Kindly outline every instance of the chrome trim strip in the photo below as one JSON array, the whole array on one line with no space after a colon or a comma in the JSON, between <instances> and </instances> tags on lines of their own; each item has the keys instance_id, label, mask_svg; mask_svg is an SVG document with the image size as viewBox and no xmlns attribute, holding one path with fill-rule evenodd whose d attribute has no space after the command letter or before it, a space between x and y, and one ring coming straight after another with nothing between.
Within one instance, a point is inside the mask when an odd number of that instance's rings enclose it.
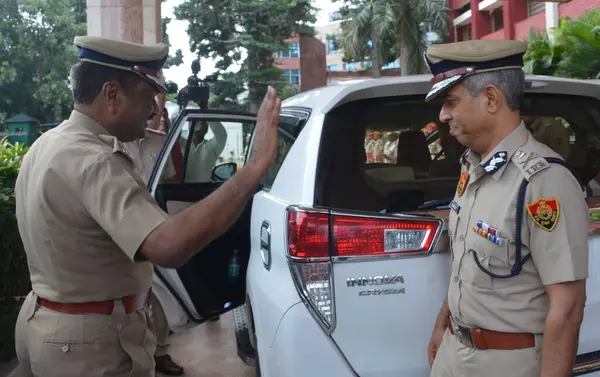
<instances>
[{"instance_id":1,"label":"chrome trim strip","mask_svg":"<svg viewBox=\"0 0 600 377\"><path fill-rule=\"evenodd\" d=\"M600 371L600 359L597 359L578 364L575 364L573 368L573 374L578 376Z\"/></svg>"}]
</instances>

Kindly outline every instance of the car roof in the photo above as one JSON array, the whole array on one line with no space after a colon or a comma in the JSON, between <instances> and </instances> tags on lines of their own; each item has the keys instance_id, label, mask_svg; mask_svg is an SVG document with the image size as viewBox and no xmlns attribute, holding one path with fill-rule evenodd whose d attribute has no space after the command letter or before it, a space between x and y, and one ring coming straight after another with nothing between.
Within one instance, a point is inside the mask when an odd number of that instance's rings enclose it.
<instances>
[{"instance_id":1,"label":"car roof","mask_svg":"<svg viewBox=\"0 0 600 377\"><path fill-rule=\"evenodd\" d=\"M339 82L311 90L286 99L282 104L283 108L294 107L301 107L310 108L312 112L327 113L333 109L346 103L357 100L373 98L390 97L405 95L425 95L431 88L431 75L414 75L400 77L372 78ZM547 76L525 75L528 85L527 92L585 96L600 99L600 80L580 80Z\"/></svg>"}]
</instances>

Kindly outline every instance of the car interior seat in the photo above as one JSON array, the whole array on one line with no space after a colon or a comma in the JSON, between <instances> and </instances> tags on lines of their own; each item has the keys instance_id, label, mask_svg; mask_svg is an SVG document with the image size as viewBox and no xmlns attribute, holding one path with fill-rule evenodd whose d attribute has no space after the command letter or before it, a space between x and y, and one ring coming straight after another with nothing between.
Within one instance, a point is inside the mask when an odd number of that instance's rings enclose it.
<instances>
[{"instance_id":1,"label":"car interior seat","mask_svg":"<svg viewBox=\"0 0 600 377\"><path fill-rule=\"evenodd\" d=\"M373 211L379 211L386 208L387 199L370 185L367 181L366 168L366 153L364 147L364 130L359 127L348 127L347 119L344 115L343 119L338 119L336 125L329 123L322 143L322 147L326 153L324 164L320 169L322 172L318 178L322 183L319 192L319 201L325 206L342 209ZM345 122L344 127L338 127L341 122Z\"/></svg>"},{"instance_id":2,"label":"car interior seat","mask_svg":"<svg viewBox=\"0 0 600 377\"><path fill-rule=\"evenodd\" d=\"M424 134L419 130L410 130L400 133L398 141L398 155L397 166L410 166L413 170L417 178L427 177L431 163L431 157L426 138Z\"/></svg>"}]
</instances>

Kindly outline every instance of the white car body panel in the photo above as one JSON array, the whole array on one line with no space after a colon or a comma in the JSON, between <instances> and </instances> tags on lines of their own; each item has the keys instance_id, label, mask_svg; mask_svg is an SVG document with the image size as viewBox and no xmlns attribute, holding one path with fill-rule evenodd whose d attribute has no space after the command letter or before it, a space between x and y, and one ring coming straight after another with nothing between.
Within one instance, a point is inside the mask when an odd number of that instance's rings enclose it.
<instances>
[{"instance_id":1,"label":"white car body panel","mask_svg":"<svg viewBox=\"0 0 600 377\"><path fill-rule=\"evenodd\" d=\"M283 101L283 111L295 107L310 108L311 115L287 156L270 190L260 192L254 197L251 222L251 251L246 280L248 298L251 304L263 377L329 376L394 377L399 376L422 377L429 376L426 350L432 328L447 290L450 273L449 253L436 253L421 257L337 263L333 263L336 326L330 335L321 329L298 295L286 258L286 210L289 205L313 206L319 149L326 114L342 104L361 99L425 94L431 88L430 75L348 81L309 91ZM580 354L599 350L600 314L600 235L590 238L590 272L584 321L580 337ZM406 283L394 288L405 288L405 293L400 295L358 297L359 287L346 287L346 278L402 273ZM532 85L527 92L590 96L600 100L600 85L590 85L577 80L547 77L527 76ZM155 275L155 291L164 307L172 330L181 330L194 325L172 295ZM264 268L260 242L261 226L266 220L271 228L271 269ZM194 308L175 270L160 268L161 272L189 307ZM600 376L600 371L586 376Z\"/></svg>"}]
</instances>

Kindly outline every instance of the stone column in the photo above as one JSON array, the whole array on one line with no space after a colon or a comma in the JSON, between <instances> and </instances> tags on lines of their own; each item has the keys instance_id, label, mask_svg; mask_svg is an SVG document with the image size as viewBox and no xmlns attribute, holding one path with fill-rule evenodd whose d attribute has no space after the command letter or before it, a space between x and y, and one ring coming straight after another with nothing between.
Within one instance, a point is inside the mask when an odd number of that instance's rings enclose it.
<instances>
[{"instance_id":1,"label":"stone column","mask_svg":"<svg viewBox=\"0 0 600 377\"><path fill-rule=\"evenodd\" d=\"M162 41L161 18L161 0L87 0L87 29L88 35L104 37L138 43L153 44Z\"/></svg>"},{"instance_id":2,"label":"stone column","mask_svg":"<svg viewBox=\"0 0 600 377\"><path fill-rule=\"evenodd\" d=\"M561 5L557 2L546 2L545 4L546 22L546 29L555 28L559 27L559 5Z\"/></svg>"}]
</instances>

